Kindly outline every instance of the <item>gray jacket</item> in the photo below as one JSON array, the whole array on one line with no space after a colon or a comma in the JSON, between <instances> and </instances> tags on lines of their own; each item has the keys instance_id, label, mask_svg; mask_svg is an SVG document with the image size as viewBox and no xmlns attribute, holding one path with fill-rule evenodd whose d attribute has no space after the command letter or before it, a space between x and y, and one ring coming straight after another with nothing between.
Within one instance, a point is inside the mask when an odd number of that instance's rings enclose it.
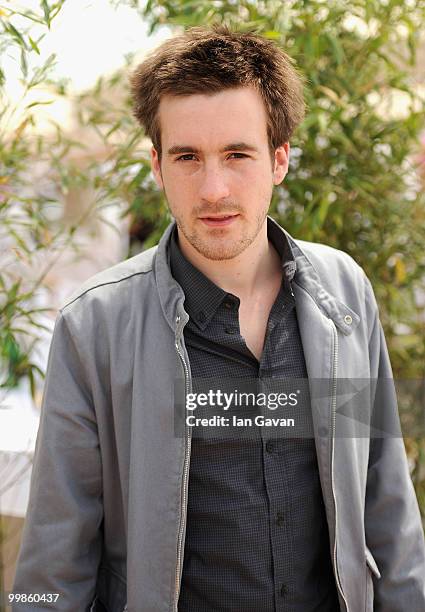
<instances>
[{"instance_id":1,"label":"gray jacket","mask_svg":"<svg viewBox=\"0 0 425 612\"><path fill-rule=\"evenodd\" d=\"M175 380L184 376L186 393L191 390L190 365L182 331L189 318L183 307L184 293L171 275L166 253L173 224L169 226L157 246L92 277L62 308L57 317L50 353L31 486L29 506L13 591L60 594L55 604L14 604L13 611L49 609L73 612L91 610L146 612L176 612L183 559L190 451L190 431L183 437L174 434L174 409L175 399ZM391 378L392 372L372 286L361 268L345 253L327 246L296 240L287 235L296 256L297 272L292 284L309 380L328 380L329 393L312 394L312 407L319 472L329 529L331 555L342 612L379 611L392 612L425 612L425 545L419 511L408 468L403 439L395 436L373 440L354 431L355 419L343 418L344 436L338 435L339 419L338 379ZM384 409L398 423L397 402L389 396ZM371 393L371 411L375 400Z\"/></svg>"}]
</instances>

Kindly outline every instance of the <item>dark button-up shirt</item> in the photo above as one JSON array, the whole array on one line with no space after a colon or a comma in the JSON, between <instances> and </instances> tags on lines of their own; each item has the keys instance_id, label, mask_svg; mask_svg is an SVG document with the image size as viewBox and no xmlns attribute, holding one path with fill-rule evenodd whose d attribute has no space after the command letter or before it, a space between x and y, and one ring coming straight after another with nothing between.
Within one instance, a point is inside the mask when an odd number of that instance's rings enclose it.
<instances>
[{"instance_id":1,"label":"dark button-up shirt","mask_svg":"<svg viewBox=\"0 0 425 612\"><path fill-rule=\"evenodd\" d=\"M333 612L339 609L331 563L329 537L320 484L313 433L298 437L272 438L260 428L252 428L251 437L193 437L190 463L186 534L179 606L179 612ZM182 255L175 230L170 247L170 263L173 275L185 292L185 308L190 318L184 330L194 389L198 380L256 379L259 388L270 379L308 379L291 285L297 267L288 241L278 228L268 221L268 237L282 259L282 284L269 316L261 359L257 360L244 341L239 328L239 297L220 289ZM305 432L313 431L310 402L298 405L296 415Z\"/></svg>"}]
</instances>

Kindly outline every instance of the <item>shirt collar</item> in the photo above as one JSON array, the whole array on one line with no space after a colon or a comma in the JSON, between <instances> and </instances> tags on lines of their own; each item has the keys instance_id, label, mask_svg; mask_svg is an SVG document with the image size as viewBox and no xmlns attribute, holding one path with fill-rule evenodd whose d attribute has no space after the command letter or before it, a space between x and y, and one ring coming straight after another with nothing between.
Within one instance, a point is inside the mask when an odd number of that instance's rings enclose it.
<instances>
[{"instance_id":1,"label":"shirt collar","mask_svg":"<svg viewBox=\"0 0 425 612\"><path fill-rule=\"evenodd\" d=\"M210 280L183 255L178 243L177 225L175 226L170 239L170 264L172 275L182 288L185 295L185 308L191 319L197 324L200 329L205 329L221 304L226 300L230 307L239 308L240 301L238 297L223 290ZM290 282L296 273L296 261L287 237L268 217L267 222L267 236L281 257L283 276L287 290L293 292L290 288Z\"/></svg>"}]
</instances>

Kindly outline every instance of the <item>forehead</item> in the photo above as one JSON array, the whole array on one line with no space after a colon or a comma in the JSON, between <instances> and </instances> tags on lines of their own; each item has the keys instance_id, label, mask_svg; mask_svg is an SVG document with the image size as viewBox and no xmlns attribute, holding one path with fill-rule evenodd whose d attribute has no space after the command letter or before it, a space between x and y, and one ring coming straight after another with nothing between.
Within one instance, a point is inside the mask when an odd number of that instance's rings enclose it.
<instances>
[{"instance_id":1,"label":"forehead","mask_svg":"<svg viewBox=\"0 0 425 612\"><path fill-rule=\"evenodd\" d=\"M190 143L199 147L219 145L223 140L227 142L254 141L258 144L263 141L267 142L267 116L263 101L259 93L253 87L243 87L224 90L211 94L194 94L182 96L166 95L162 96L158 113L161 132L161 141L163 146L172 144L177 145L182 141L187 142L191 139Z\"/></svg>"}]
</instances>

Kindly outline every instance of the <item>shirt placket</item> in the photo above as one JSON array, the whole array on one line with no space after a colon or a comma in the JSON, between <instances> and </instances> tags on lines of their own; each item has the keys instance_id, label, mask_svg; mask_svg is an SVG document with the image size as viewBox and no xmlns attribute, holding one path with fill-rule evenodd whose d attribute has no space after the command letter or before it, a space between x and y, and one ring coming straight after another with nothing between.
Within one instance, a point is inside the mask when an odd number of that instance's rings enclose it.
<instances>
[{"instance_id":1,"label":"shirt placket","mask_svg":"<svg viewBox=\"0 0 425 612\"><path fill-rule=\"evenodd\" d=\"M285 476L287 469L283 444L285 441L273 436L274 429L271 435L266 428L261 428L263 459L264 483L267 496L269 513L268 517L273 571L275 612L287 611L292 589L293 567L292 563L294 543L291 534L291 522L290 493ZM258 392L264 393L267 398L270 389L267 383L270 373L267 365L269 361L270 351L273 351L273 339L277 337L280 325L284 325L284 320L289 310L284 298L284 290L282 286L279 296L270 313L265 338L264 347L258 371ZM272 416L266 406L263 411L265 417ZM277 487L277 474L281 475ZM284 556L281 551L285 551Z\"/></svg>"}]
</instances>

